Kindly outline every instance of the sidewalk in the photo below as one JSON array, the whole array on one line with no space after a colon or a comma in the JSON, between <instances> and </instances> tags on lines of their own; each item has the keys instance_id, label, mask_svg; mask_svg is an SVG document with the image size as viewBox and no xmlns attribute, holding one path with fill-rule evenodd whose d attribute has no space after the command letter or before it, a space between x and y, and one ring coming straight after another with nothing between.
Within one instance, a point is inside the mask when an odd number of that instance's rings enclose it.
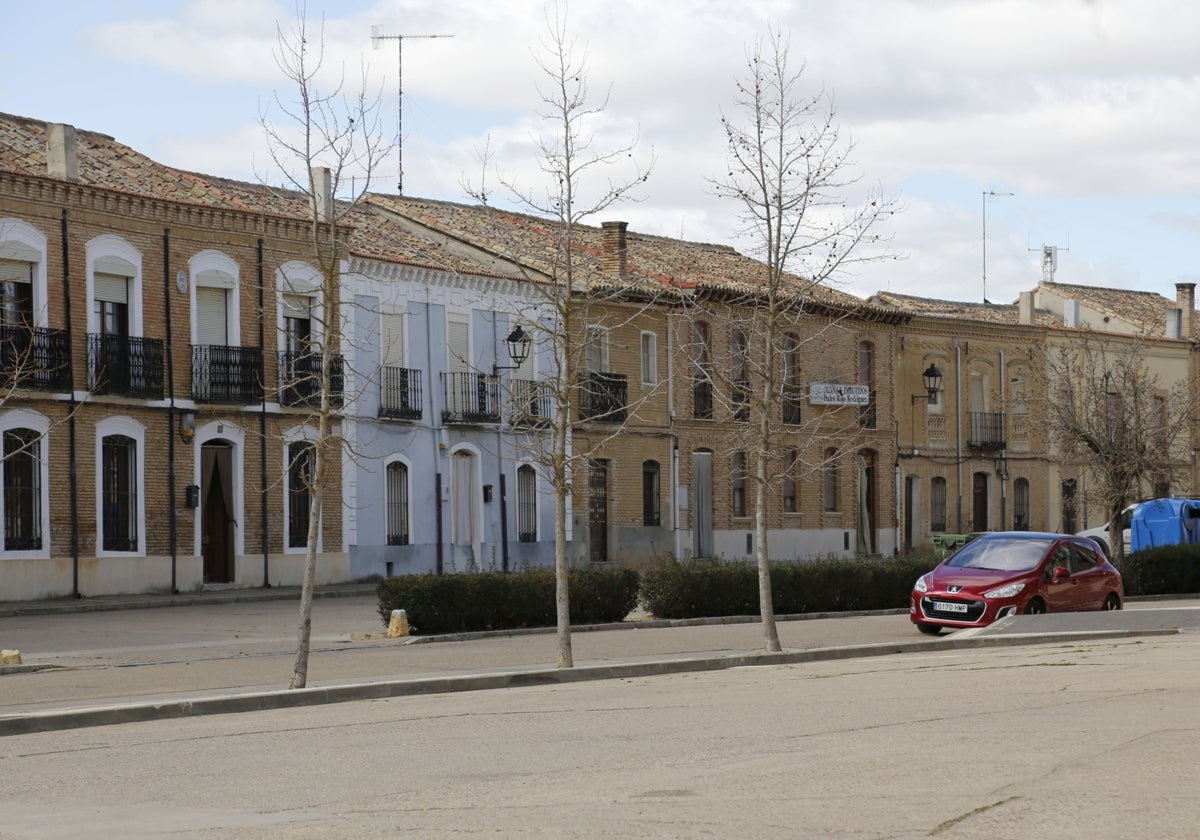
<instances>
[{"instance_id":1,"label":"sidewalk","mask_svg":"<svg viewBox=\"0 0 1200 840\"><path fill-rule=\"evenodd\" d=\"M1024 617L1004 627L960 632L942 637L919 637L901 611L851 616L780 617L781 653L763 653L761 624L752 617L681 622L637 621L573 629L574 669L554 669L556 641L553 629L383 640L372 585L323 587L315 606L308 689L287 691L294 655L297 590L222 590L183 596L142 596L0 606L0 646L18 634L35 646L18 669L0 669L0 735L200 715L285 708L338 702L766 665L1032 643L1058 643L1178 633L1177 627L1200 623L1200 608ZM78 622L62 621L66 613L78 613Z\"/></svg>"}]
</instances>

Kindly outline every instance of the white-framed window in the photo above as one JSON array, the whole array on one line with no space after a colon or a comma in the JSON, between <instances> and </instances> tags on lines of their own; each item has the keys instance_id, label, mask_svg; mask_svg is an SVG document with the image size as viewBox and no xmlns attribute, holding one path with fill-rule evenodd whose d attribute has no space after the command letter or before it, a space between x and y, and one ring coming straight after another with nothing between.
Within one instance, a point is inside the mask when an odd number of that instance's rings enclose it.
<instances>
[{"instance_id":1,"label":"white-framed window","mask_svg":"<svg viewBox=\"0 0 1200 840\"><path fill-rule=\"evenodd\" d=\"M143 288L141 252L119 237L106 234L90 240L85 246L88 308L88 332L93 334L113 335L143 337Z\"/></svg>"},{"instance_id":2,"label":"white-framed window","mask_svg":"<svg viewBox=\"0 0 1200 840\"><path fill-rule=\"evenodd\" d=\"M3 541L0 545L4 557L49 557L49 495L48 436L49 422L42 414L20 408L0 416L0 444L3 457L0 486L0 522L3 526Z\"/></svg>"},{"instance_id":3,"label":"white-framed window","mask_svg":"<svg viewBox=\"0 0 1200 840\"><path fill-rule=\"evenodd\" d=\"M641 331L641 382L646 385L657 385L658 379L657 334L650 331Z\"/></svg>"},{"instance_id":4,"label":"white-framed window","mask_svg":"<svg viewBox=\"0 0 1200 840\"><path fill-rule=\"evenodd\" d=\"M387 462L385 470L386 544L390 546L410 545L411 541L410 489L410 472L408 462L398 458Z\"/></svg>"},{"instance_id":5,"label":"white-framed window","mask_svg":"<svg viewBox=\"0 0 1200 840\"><path fill-rule=\"evenodd\" d=\"M27 302L22 300L16 305L27 307L29 325L36 327L48 327L46 258L47 239L41 231L26 222L12 218L0 218L0 280L4 285L5 302L4 323L10 325L9 299L10 290L14 298L27 298ZM9 286L16 283L25 284L18 288Z\"/></svg>"},{"instance_id":6,"label":"white-framed window","mask_svg":"<svg viewBox=\"0 0 1200 840\"><path fill-rule=\"evenodd\" d=\"M315 430L306 426L296 426L283 434L284 516L284 553L301 553L306 550L311 511L312 489L311 483L315 460ZM322 551L323 535L321 526L318 522L318 551Z\"/></svg>"},{"instance_id":7,"label":"white-framed window","mask_svg":"<svg viewBox=\"0 0 1200 840\"><path fill-rule=\"evenodd\" d=\"M192 345L240 347L240 269L236 261L219 251L207 250L195 254L189 261Z\"/></svg>"},{"instance_id":8,"label":"white-framed window","mask_svg":"<svg viewBox=\"0 0 1200 840\"><path fill-rule=\"evenodd\" d=\"M609 329L598 325L588 325L585 332L586 350L586 368L589 373L609 373L610 350Z\"/></svg>"},{"instance_id":9,"label":"white-framed window","mask_svg":"<svg viewBox=\"0 0 1200 840\"><path fill-rule=\"evenodd\" d=\"M144 480L145 429L139 422L127 417L108 417L96 425L96 487L97 555L144 555L145 513Z\"/></svg>"}]
</instances>

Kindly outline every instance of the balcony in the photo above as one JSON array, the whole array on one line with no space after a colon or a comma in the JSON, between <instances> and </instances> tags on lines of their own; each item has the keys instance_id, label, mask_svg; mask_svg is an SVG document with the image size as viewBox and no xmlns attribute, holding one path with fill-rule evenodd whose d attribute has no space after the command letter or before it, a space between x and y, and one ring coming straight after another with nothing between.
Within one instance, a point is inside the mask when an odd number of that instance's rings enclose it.
<instances>
[{"instance_id":1,"label":"balcony","mask_svg":"<svg viewBox=\"0 0 1200 840\"><path fill-rule=\"evenodd\" d=\"M68 335L66 330L17 326L2 326L0 330L0 367L5 387L11 387L63 392L71 390L72 384Z\"/></svg>"},{"instance_id":2,"label":"balcony","mask_svg":"<svg viewBox=\"0 0 1200 840\"><path fill-rule=\"evenodd\" d=\"M384 366L381 370L379 417L383 419L404 420L419 420L422 415L421 371L417 370L391 366Z\"/></svg>"},{"instance_id":3,"label":"balcony","mask_svg":"<svg viewBox=\"0 0 1200 840\"><path fill-rule=\"evenodd\" d=\"M500 422L499 397L499 382L495 376L471 372L452 372L441 374L445 396L445 409L442 414L442 421L448 424L495 424Z\"/></svg>"},{"instance_id":4,"label":"balcony","mask_svg":"<svg viewBox=\"0 0 1200 840\"><path fill-rule=\"evenodd\" d=\"M287 351L279 354L279 399L281 404L287 406L304 406L315 408L321 405L321 367L322 357L318 352L300 351ZM330 386L329 403L331 407L340 407L342 403L344 359L339 355L332 355L330 362Z\"/></svg>"},{"instance_id":5,"label":"balcony","mask_svg":"<svg viewBox=\"0 0 1200 840\"><path fill-rule=\"evenodd\" d=\"M192 396L195 401L203 403L223 403L243 405L261 402L263 398L263 357L261 348L253 347L210 345L192 345Z\"/></svg>"},{"instance_id":6,"label":"balcony","mask_svg":"<svg viewBox=\"0 0 1200 840\"><path fill-rule=\"evenodd\" d=\"M627 379L626 375L604 372L589 372L582 377L580 383L580 419L607 422L624 422L626 418L627 394Z\"/></svg>"},{"instance_id":7,"label":"balcony","mask_svg":"<svg viewBox=\"0 0 1200 840\"><path fill-rule=\"evenodd\" d=\"M89 387L94 393L145 399L162 399L164 391L164 342L158 339L99 334L88 334L88 355Z\"/></svg>"},{"instance_id":8,"label":"balcony","mask_svg":"<svg viewBox=\"0 0 1200 840\"><path fill-rule=\"evenodd\" d=\"M552 414L552 395L549 383L522 379L513 379L511 385L511 411L510 424L515 427L536 427L548 425Z\"/></svg>"},{"instance_id":9,"label":"balcony","mask_svg":"<svg viewBox=\"0 0 1200 840\"><path fill-rule=\"evenodd\" d=\"M970 412L968 416L970 428L967 446L975 449L996 450L1006 448L1004 415L1000 413Z\"/></svg>"}]
</instances>

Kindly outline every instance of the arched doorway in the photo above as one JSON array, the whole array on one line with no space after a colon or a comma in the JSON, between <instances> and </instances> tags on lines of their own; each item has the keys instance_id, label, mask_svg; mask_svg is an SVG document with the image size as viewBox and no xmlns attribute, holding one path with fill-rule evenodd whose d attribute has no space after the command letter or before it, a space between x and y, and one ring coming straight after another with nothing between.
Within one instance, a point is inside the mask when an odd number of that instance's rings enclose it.
<instances>
[{"instance_id":1,"label":"arched doorway","mask_svg":"<svg viewBox=\"0 0 1200 840\"><path fill-rule=\"evenodd\" d=\"M235 580L235 535L237 523L234 508L234 484L233 445L226 440L209 440L201 446L200 516L201 526L201 552L203 560L203 577L205 583L227 583Z\"/></svg>"}]
</instances>

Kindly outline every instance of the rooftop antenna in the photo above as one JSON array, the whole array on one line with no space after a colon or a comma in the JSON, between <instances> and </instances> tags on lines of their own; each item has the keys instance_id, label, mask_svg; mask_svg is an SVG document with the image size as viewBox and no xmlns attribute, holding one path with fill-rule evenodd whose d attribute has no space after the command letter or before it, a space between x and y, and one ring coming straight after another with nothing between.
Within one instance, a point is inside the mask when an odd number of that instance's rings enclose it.
<instances>
[{"instance_id":1,"label":"rooftop antenna","mask_svg":"<svg viewBox=\"0 0 1200 840\"><path fill-rule=\"evenodd\" d=\"M382 34L380 25L372 25L371 30L372 47L379 50L383 41L396 40L398 48L398 128L397 135L398 157L398 194L403 196L403 157L402 110L403 88L402 75L403 43L405 39L420 38L424 39L443 38L452 38L454 35L422 35Z\"/></svg>"},{"instance_id":2,"label":"rooftop antenna","mask_svg":"<svg viewBox=\"0 0 1200 840\"><path fill-rule=\"evenodd\" d=\"M1015 193L992 190L991 189L982 191L982 235L983 243L982 253L983 257L982 268L982 282L983 302L988 304L986 288L986 245L987 241L986 236L986 218L987 200L989 197L1006 196L1011 196Z\"/></svg>"},{"instance_id":3,"label":"rooftop antenna","mask_svg":"<svg viewBox=\"0 0 1200 840\"><path fill-rule=\"evenodd\" d=\"M1052 245L1043 244L1040 249L1028 249L1031 251L1040 250L1041 255L1042 275L1042 282L1049 283L1053 282L1055 273L1057 268L1057 254L1060 250L1065 251L1069 250L1069 247L1062 248Z\"/></svg>"}]
</instances>

